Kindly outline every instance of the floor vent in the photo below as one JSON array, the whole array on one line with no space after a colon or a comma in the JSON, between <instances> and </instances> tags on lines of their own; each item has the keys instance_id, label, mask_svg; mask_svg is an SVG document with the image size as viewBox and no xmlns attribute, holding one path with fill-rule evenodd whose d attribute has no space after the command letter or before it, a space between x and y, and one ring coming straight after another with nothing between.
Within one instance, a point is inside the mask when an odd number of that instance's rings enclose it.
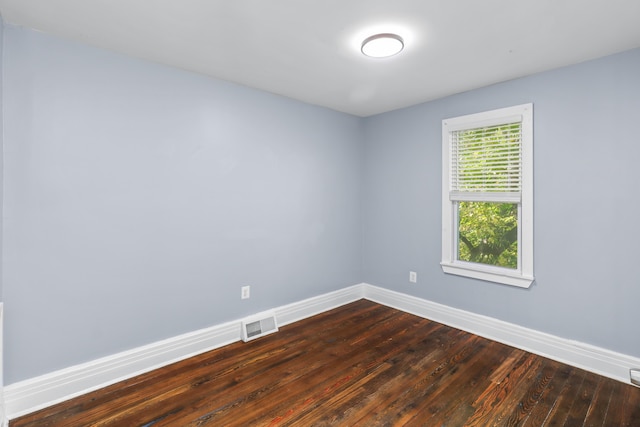
<instances>
[{"instance_id":1,"label":"floor vent","mask_svg":"<svg viewBox=\"0 0 640 427\"><path fill-rule=\"evenodd\" d=\"M278 328L276 320L275 313L271 312L265 312L248 317L242 321L242 339L246 342L265 335L278 331Z\"/></svg>"}]
</instances>

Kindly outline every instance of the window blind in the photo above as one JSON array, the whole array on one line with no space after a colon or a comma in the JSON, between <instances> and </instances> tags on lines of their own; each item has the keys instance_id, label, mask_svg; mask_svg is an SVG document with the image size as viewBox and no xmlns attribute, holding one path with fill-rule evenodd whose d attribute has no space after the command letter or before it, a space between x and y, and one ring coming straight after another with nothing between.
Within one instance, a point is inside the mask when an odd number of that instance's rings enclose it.
<instances>
[{"instance_id":1,"label":"window blind","mask_svg":"<svg viewBox=\"0 0 640 427\"><path fill-rule=\"evenodd\" d=\"M521 148L522 130L521 122L461 130L450 131L451 153L451 191L450 196L452 200L492 200L519 201L521 189L521 168L522 152Z\"/></svg>"}]
</instances>

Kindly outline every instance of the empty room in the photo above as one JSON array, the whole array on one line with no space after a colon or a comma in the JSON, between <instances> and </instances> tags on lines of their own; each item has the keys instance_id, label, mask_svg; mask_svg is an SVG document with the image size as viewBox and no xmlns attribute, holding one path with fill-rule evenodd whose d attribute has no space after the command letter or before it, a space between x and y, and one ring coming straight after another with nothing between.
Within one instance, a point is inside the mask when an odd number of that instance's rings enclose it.
<instances>
[{"instance_id":1,"label":"empty room","mask_svg":"<svg viewBox=\"0 0 640 427\"><path fill-rule=\"evenodd\" d=\"M0 0L1 275L0 280L0 426L640 426L640 282L636 268L640 260L640 131L640 0L530 0L390 1L276 0L198 1Z\"/></svg>"}]
</instances>

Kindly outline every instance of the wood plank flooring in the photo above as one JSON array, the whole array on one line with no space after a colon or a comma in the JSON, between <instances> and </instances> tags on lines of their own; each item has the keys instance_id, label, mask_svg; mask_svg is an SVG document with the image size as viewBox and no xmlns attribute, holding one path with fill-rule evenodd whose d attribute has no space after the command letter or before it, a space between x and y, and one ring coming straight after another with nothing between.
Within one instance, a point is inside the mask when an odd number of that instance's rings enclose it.
<instances>
[{"instance_id":1,"label":"wood plank flooring","mask_svg":"<svg viewBox=\"0 0 640 427\"><path fill-rule=\"evenodd\" d=\"M12 421L10 427L39 426L454 426L640 426L640 389L365 300L361 300L282 328L278 333L247 343L236 343L119 383Z\"/></svg>"}]
</instances>

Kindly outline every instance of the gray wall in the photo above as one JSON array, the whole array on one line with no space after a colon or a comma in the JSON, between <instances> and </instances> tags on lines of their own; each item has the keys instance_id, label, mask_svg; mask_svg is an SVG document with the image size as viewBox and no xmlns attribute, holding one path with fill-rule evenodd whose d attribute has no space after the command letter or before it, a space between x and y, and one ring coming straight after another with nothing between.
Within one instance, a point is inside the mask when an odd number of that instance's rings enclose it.
<instances>
[{"instance_id":1,"label":"gray wall","mask_svg":"<svg viewBox=\"0 0 640 427\"><path fill-rule=\"evenodd\" d=\"M0 14L0 302L3 302L3 276L2 272L3 268L2 258L3 248L3 213L4 199L3 195L4 187L4 172L3 149L4 129L3 125L4 121L2 110L3 112L3 70L4 56L3 52L4 40L4 22L2 17ZM0 368L0 374L2 371L1 366ZM0 330L0 338L2 334ZM0 344L0 350L2 347Z\"/></svg>"},{"instance_id":2,"label":"gray wall","mask_svg":"<svg viewBox=\"0 0 640 427\"><path fill-rule=\"evenodd\" d=\"M355 284L361 282L360 167L362 156L362 122L359 118L78 44L5 24L5 179L4 270L6 380L8 384L89 360ZM251 284L251 299L240 301L240 287Z\"/></svg>"},{"instance_id":3,"label":"gray wall","mask_svg":"<svg viewBox=\"0 0 640 427\"><path fill-rule=\"evenodd\" d=\"M366 282L563 337L588 343L640 357L640 342L638 338L640 283L637 275L640 235L639 227L640 137L637 128L640 117L640 49L492 86L413 107L365 119L366 147L363 168L363 274ZM443 274L439 265L441 254L441 119L528 102L534 102L535 284L527 290ZM409 270L418 271L418 284L409 284Z\"/></svg>"}]
</instances>

